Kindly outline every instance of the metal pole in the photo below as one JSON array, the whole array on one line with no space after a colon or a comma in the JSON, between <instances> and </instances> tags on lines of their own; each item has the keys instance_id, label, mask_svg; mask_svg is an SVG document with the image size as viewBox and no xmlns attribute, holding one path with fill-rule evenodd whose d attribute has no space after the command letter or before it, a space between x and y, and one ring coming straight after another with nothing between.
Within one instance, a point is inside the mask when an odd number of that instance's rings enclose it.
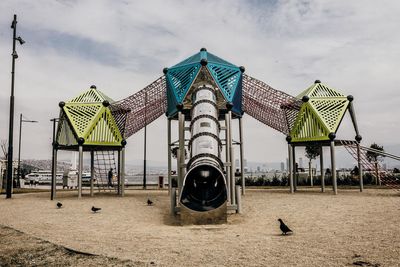
<instances>
[{"instance_id":1,"label":"metal pole","mask_svg":"<svg viewBox=\"0 0 400 267\"><path fill-rule=\"evenodd\" d=\"M147 164L146 160L147 144L147 92L145 89L145 102L144 115L145 119L144 134L144 158L143 175L143 189L146 189L147 186L146 181Z\"/></svg>"},{"instance_id":2,"label":"metal pole","mask_svg":"<svg viewBox=\"0 0 400 267\"><path fill-rule=\"evenodd\" d=\"M94 195L94 179L95 175L94 160L94 151L90 151L90 161L91 171L90 188L90 196L93 197Z\"/></svg>"},{"instance_id":3,"label":"metal pole","mask_svg":"<svg viewBox=\"0 0 400 267\"><path fill-rule=\"evenodd\" d=\"M180 176L178 177L179 181L178 182L179 190L181 190L183 184L183 180L185 175L185 166L184 168L185 160L185 118L184 114L180 111L178 114L179 118L179 161L178 159L179 164L178 168L180 169Z\"/></svg>"},{"instance_id":4,"label":"metal pole","mask_svg":"<svg viewBox=\"0 0 400 267\"><path fill-rule=\"evenodd\" d=\"M117 195L121 195L121 151L119 150L117 151L118 163L117 167L118 169L117 186Z\"/></svg>"},{"instance_id":5,"label":"metal pole","mask_svg":"<svg viewBox=\"0 0 400 267\"><path fill-rule=\"evenodd\" d=\"M335 196L337 193L337 183L336 170L335 153L335 145L333 139L330 144L331 152L331 161L332 175L332 179L333 189Z\"/></svg>"},{"instance_id":6,"label":"metal pole","mask_svg":"<svg viewBox=\"0 0 400 267\"><path fill-rule=\"evenodd\" d=\"M171 192L172 181L171 176L171 153L171 119L168 118L167 127L167 132L168 138L167 142L168 156L168 193L170 196Z\"/></svg>"},{"instance_id":7,"label":"metal pole","mask_svg":"<svg viewBox=\"0 0 400 267\"><path fill-rule=\"evenodd\" d=\"M236 204L235 191L235 179L234 160L234 150L232 144L232 112L230 111L228 112L228 116L229 132L228 130L229 136L229 149L230 169L230 175L231 183L230 181L231 200L231 204L234 205Z\"/></svg>"},{"instance_id":8,"label":"metal pole","mask_svg":"<svg viewBox=\"0 0 400 267\"><path fill-rule=\"evenodd\" d=\"M19 136L19 138L18 161L17 179L17 187L20 187L20 180L21 172L20 163L21 147L21 141L22 125L22 112L20 115Z\"/></svg>"},{"instance_id":9,"label":"metal pole","mask_svg":"<svg viewBox=\"0 0 400 267\"><path fill-rule=\"evenodd\" d=\"M171 187L170 202L170 213L171 215L175 215L176 199L176 189L175 187Z\"/></svg>"},{"instance_id":10,"label":"metal pole","mask_svg":"<svg viewBox=\"0 0 400 267\"><path fill-rule=\"evenodd\" d=\"M124 197L125 191L125 146L124 146L121 151L121 196Z\"/></svg>"},{"instance_id":11,"label":"metal pole","mask_svg":"<svg viewBox=\"0 0 400 267\"><path fill-rule=\"evenodd\" d=\"M236 185L235 189L236 197L237 208L236 212L240 214L242 213L241 196L241 192L240 185Z\"/></svg>"},{"instance_id":12,"label":"metal pole","mask_svg":"<svg viewBox=\"0 0 400 267\"><path fill-rule=\"evenodd\" d=\"M79 159L78 176L78 198L81 198L82 196L82 181L83 163L83 145L79 145Z\"/></svg>"},{"instance_id":13,"label":"metal pole","mask_svg":"<svg viewBox=\"0 0 400 267\"><path fill-rule=\"evenodd\" d=\"M357 143L357 154L358 160L359 176L359 180L360 192L363 192L363 176L361 160L360 149L360 145L361 144Z\"/></svg>"},{"instance_id":14,"label":"metal pole","mask_svg":"<svg viewBox=\"0 0 400 267\"><path fill-rule=\"evenodd\" d=\"M325 175L324 168L323 151L323 147L321 144L320 149L320 164L321 180L321 192L325 192Z\"/></svg>"},{"instance_id":15,"label":"metal pole","mask_svg":"<svg viewBox=\"0 0 400 267\"><path fill-rule=\"evenodd\" d=\"M53 137L52 145L53 149L52 150L52 171L51 190L51 199L52 201L55 197L56 193L56 183L57 165L57 149L55 139L56 123L57 119L55 118L51 120L53 123L53 134L52 139Z\"/></svg>"},{"instance_id":16,"label":"metal pole","mask_svg":"<svg viewBox=\"0 0 400 267\"><path fill-rule=\"evenodd\" d=\"M10 106L9 123L9 134L8 143L7 166L7 173L6 194L6 198L11 198L12 196L13 171L13 137L14 115L14 90L15 68L15 58L18 58L15 50L16 32L17 17L14 13L14 19L12 23L13 33L13 42L12 65L12 70L11 75L12 73L11 86Z\"/></svg>"},{"instance_id":17,"label":"metal pole","mask_svg":"<svg viewBox=\"0 0 400 267\"><path fill-rule=\"evenodd\" d=\"M243 131L242 118L239 118L239 130L240 148L240 157L241 175L241 185L242 195L246 194L245 193L245 185L244 172L244 168L243 161L244 163L243 139Z\"/></svg>"},{"instance_id":18,"label":"metal pole","mask_svg":"<svg viewBox=\"0 0 400 267\"><path fill-rule=\"evenodd\" d=\"M227 191L228 195L227 198L230 203L231 201L231 194L234 192L231 192L231 188L230 169L230 155L229 138L230 134L229 133L229 115L227 112L225 115L225 141L226 167L225 169L226 173L226 178L228 193Z\"/></svg>"},{"instance_id":19,"label":"metal pole","mask_svg":"<svg viewBox=\"0 0 400 267\"><path fill-rule=\"evenodd\" d=\"M293 151L292 147L290 143L288 143L288 155L289 159L288 170L289 175L290 193L294 194L294 187L293 170Z\"/></svg>"},{"instance_id":20,"label":"metal pole","mask_svg":"<svg viewBox=\"0 0 400 267\"><path fill-rule=\"evenodd\" d=\"M293 151L292 153L293 165L294 187L294 191L297 191L297 187L298 179L297 175L296 160L295 147L296 146L292 145L292 151Z\"/></svg>"}]
</instances>

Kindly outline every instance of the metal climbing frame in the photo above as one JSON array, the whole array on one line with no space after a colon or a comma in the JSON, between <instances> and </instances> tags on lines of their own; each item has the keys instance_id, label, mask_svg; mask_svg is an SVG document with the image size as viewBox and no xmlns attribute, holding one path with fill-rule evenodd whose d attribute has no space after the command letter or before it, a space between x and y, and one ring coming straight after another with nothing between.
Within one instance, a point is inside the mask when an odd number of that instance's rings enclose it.
<instances>
[{"instance_id":1,"label":"metal climbing frame","mask_svg":"<svg viewBox=\"0 0 400 267\"><path fill-rule=\"evenodd\" d=\"M146 87L138 92L124 99L114 103L110 106L117 122L125 122L125 120L120 116L124 116L124 112L119 112L122 110L128 111L126 122L123 135L125 139L129 137L155 120L165 113L167 104L166 93L166 81L164 76L162 76Z\"/></svg>"},{"instance_id":2,"label":"metal climbing frame","mask_svg":"<svg viewBox=\"0 0 400 267\"><path fill-rule=\"evenodd\" d=\"M243 77L243 110L248 114L263 123L271 127L276 130L288 135L300 109L302 102L294 97L273 88L261 81L244 74Z\"/></svg>"}]
</instances>

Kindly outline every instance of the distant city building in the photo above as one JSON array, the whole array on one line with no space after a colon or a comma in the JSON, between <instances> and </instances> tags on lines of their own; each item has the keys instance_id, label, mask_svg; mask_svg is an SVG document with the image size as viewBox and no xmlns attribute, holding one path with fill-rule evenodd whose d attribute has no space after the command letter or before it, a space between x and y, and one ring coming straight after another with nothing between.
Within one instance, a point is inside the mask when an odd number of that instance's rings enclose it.
<instances>
[{"instance_id":1,"label":"distant city building","mask_svg":"<svg viewBox=\"0 0 400 267\"><path fill-rule=\"evenodd\" d=\"M261 167L259 166L257 166L257 172L260 172L261 171Z\"/></svg>"},{"instance_id":2,"label":"distant city building","mask_svg":"<svg viewBox=\"0 0 400 267\"><path fill-rule=\"evenodd\" d=\"M299 159L299 168L304 168L303 165L303 159L301 156Z\"/></svg>"},{"instance_id":3,"label":"distant city building","mask_svg":"<svg viewBox=\"0 0 400 267\"><path fill-rule=\"evenodd\" d=\"M282 172L286 169L285 168L284 162L282 162L280 163L281 167L282 168L280 168Z\"/></svg>"}]
</instances>

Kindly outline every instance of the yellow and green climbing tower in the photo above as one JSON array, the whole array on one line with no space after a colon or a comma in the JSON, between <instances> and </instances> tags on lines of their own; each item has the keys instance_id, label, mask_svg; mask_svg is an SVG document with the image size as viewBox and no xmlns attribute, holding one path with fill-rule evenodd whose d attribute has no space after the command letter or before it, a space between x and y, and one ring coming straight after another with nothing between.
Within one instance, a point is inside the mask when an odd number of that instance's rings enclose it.
<instances>
[{"instance_id":1,"label":"yellow and green climbing tower","mask_svg":"<svg viewBox=\"0 0 400 267\"><path fill-rule=\"evenodd\" d=\"M322 141L329 140L329 133L336 133L350 102L346 96L331 88L323 84L317 80L314 84L302 92L302 93L296 97L303 100L303 103L290 133L293 142Z\"/></svg>"},{"instance_id":2,"label":"yellow and green climbing tower","mask_svg":"<svg viewBox=\"0 0 400 267\"><path fill-rule=\"evenodd\" d=\"M84 140L84 145L101 146L121 146L121 142L123 138L116 122L110 110L110 106L114 101L95 88L97 86L91 86L90 89L69 101L65 103L61 101L59 105L61 109L60 114L60 118L57 131L56 140L58 145L66 147L78 145L78 140Z\"/></svg>"}]
</instances>

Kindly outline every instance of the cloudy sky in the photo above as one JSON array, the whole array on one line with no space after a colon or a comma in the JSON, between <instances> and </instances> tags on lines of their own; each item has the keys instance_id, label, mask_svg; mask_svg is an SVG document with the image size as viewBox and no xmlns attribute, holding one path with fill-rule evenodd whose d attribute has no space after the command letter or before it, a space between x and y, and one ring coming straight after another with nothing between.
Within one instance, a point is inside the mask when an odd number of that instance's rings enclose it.
<instances>
[{"instance_id":1,"label":"cloudy sky","mask_svg":"<svg viewBox=\"0 0 400 267\"><path fill-rule=\"evenodd\" d=\"M18 117L21 112L27 119L38 120L38 124L24 124L22 158L46 159L51 157L51 141L52 127L50 119L59 115L58 102L69 100L94 84L97 88L116 100L124 98L141 89L162 75L162 69L175 64L205 47L211 52L237 65L245 65L247 74L263 81L275 88L296 96L316 79L346 94L352 94L364 145L374 142L387 146L399 144L398 137L400 130L399 116L400 112L398 88L400 84L400 33L400 1L335 0L327 1L242 1L236 0L214 1L80 1L75 0L41 1L31 1L1 0L0 7L0 139L8 139L10 81L12 40L11 22L14 14L18 14L18 33L27 42L22 46L17 46L19 57L16 62L15 113L15 133L19 132ZM284 161L287 152L284 136L245 116L246 159L254 161ZM148 127L148 158L155 161L166 162L166 121L163 117ZM142 158L143 148L143 131L128 139L127 161L134 161ZM340 131L344 135L353 139L354 133L347 117ZM18 148L18 137L16 133L14 147Z\"/></svg>"}]
</instances>

